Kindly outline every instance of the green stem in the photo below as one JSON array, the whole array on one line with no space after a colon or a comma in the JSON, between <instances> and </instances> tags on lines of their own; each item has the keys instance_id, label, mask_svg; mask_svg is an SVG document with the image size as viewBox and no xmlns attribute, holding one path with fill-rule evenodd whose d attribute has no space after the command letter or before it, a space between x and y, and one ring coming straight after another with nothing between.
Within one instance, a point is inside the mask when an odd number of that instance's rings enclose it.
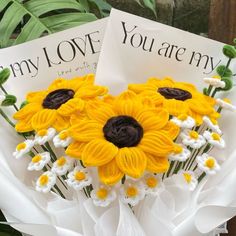
<instances>
[{"instance_id":1,"label":"green stem","mask_svg":"<svg viewBox=\"0 0 236 236\"><path fill-rule=\"evenodd\" d=\"M56 161L57 160L57 156L56 155L52 149L48 141L47 143L46 141L45 145L47 149L50 153L54 161Z\"/></svg>"},{"instance_id":2,"label":"green stem","mask_svg":"<svg viewBox=\"0 0 236 236\"><path fill-rule=\"evenodd\" d=\"M56 184L54 187L60 195L62 198L66 199L66 198L59 188L58 187Z\"/></svg>"},{"instance_id":3,"label":"green stem","mask_svg":"<svg viewBox=\"0 0 236 236\"><path fill-rule=\"evenodd\" d=\"M173 161L171 161L170 166L166 175L166 177L169 177L169 173L170 174L175 162Z\"/></svg>"},{"instance_id":4,"label":"green stem","mask_svg":"<svg viewBox=\"0 0 236 236\"><path fill-rule=\"evenodd\" d=\"M173 174L177 174L179 171L183 163L184 162L179 162L174 171Z\"/></svg>"},{"instance_id":5,"label":"green stem","mask_svg":"<svg viewBox=\"0 0 236 236\"><path fill-rule=\"evenodd\" d=\"M4 110L0 109L0 113L3 118L14 128L15 128L15 125L3 111Z\"/></svg>"},{"instance_id":6,"label":"green stem","mask_svg":"<svg viewBox=\"0 0 236 236\"><path fill-rule=\"evenodd\" d=\"M223 108L221 107L220 106L217 110L218 113L222 113L221 112Z\"/></svg>"},{"instance_id":7,"label":"green stem","mask_svg":"<svg viewBox=\"0 0 236 236\"><path fill-rule=\"evenodd\" d=\"M198 179L198 182L202 182L201 181L206 175L206 173L204 171Z\"/></svg>"},{"instance_id":8,"label":"green stem","mask_svg":"<svg viewBox=\"0 0 236 236\"><path fill-rule=\"evenodd\" d=\"M212 97L214 97L218 91L218 90L219 89L215 88L211 96Z\"/></svg>"},{"instance_id":9,"label":"green stem","mask_svg":"<svg viewBox=\"0 0 236 236\"><path fill-rule=\"evenodd\" d=\"M207 90L207 92L208 96L209 96L213 88L212 84L211 86L210 84Z\"/></svg>"}]
</instances>

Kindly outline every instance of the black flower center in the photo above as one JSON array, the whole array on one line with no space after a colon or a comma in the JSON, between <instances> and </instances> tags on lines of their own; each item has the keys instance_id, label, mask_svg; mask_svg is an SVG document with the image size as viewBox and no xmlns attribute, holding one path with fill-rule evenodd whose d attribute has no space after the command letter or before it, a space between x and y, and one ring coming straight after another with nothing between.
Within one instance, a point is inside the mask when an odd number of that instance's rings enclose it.
<instances>
[{"instance_id":1,"label":"black flower center","mask_svg":"<svg viewBox=\"0 0 236 236\"><path fill-rule=\"evenodd\" d=\"M129 116L115 116L117 117L113 117L108 120L103 128L104 135L107 141L111 142L115 145L120 148L127 147L131 147L135 146L139 143L143 136L143 129L141 125L133 118Z\"/></svg>"},{"instance_id":2,"label":"black flower center","mask_svg":"<svg viewBox=\"0 0 236 236\"><path fill-rule=\"evenodd\" d=\"M73 90L69 89L58 89L48 94L44 100L42 105L44 108L51 109L58 109L61 105L65 103L69 100L73 98L75 93Z\"/></svg>"},{"instance_id":3,"label":"black flower center","mask_svg":"<svg viewBox=\"0 0 236 236\"><path fill-rule=\"evenodd\" d=\"M177 88L163 87L158 89L158 92L167 99L173 99L185 101L185 100L190 99L192 98L192 94L189 92L188 91Z\"/></svg>"}]
</instances>

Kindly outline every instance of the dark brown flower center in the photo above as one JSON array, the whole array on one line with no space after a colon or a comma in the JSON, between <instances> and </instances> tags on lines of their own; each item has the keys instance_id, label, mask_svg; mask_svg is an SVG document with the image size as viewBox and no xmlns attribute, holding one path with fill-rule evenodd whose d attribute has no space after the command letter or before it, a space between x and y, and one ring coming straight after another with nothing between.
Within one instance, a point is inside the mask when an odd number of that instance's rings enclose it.
<instances>
[{"instance_id":1,"label":"dark brown flower center","mask_svg":"<svg viewBox=\"0 0 236 236\"><path fill-rule=\"evenodd\" d=\"M58 89L48 94L44 100L42 105L44 108L51 109L58 109L61 105L65 103L69 100L73 98L75 93L73 90L69 89Z\"/></svg>"},{"instance_id":2,"label":"dark brown flower center","mask_svg":"<svg viewBox=\"0 0 236 236\"><path fill-rule=\"evenodd\" d=\"M139 143L143 136L143 129L141 125L133 118L129 116L115 116L117 117L113 117L108 120L103 128L104 135L107 141L111 142L115 145L120 148L127 147L131 147L135 146Z\"/></svg>"},{"instance_id":3,"label":"dark brown flower center","mask_svg":"<svg viewBox=\"0 0 236 236\"><path fill-rule=\"evenodd\" d=\"M167 99L173 99L185 101L185 100L190 99L192 98L192 94L189 92L188 91L177 88L163 87L158 89L158 92Z\"/></svg>"}]
</instances>

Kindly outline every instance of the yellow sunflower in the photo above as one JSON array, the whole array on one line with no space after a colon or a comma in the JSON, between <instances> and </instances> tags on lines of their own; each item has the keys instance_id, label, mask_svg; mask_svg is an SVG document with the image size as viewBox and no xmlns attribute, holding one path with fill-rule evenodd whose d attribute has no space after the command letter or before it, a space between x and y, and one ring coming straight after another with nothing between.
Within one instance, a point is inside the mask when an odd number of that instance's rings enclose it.
<instances>
[{"instance_id":1,"label":"yellow sunflower","mask_svg":"<svg viewBox=\"0 0 236 236\"><path fill-rule=\"evenodd\" d=\"M72 114L80 112L84 110L85 105L85 101L98 97L107 93L107 89L105 87L99 86L94 85L94 75L90 74L83 77L80 77L69 80L63 79L57 79L49 86L47 90L43 91L36 92L32 92L27 95L26 99L28 103L22 109L15 113L13 117L18 121L15 128L17 132L28 132L33 130L37 131L44 130L50 127L54 127L58 131L68 128Z\"/></svg>"},{"instance_id":2,"label":"yellow sunflower","mask_svg":"<svg viewBox=\"0 0 236 236\"><path fill-rule=\"evenodd\" d=\"M218 118L219 114L214 110L215 101L214 99L204 95L198 91L194 85L182 82L174 82L171 78L167 77L162 80L155 78L150 78L146 83L142 84L130 84L128 89L142 96L146 96L152 99L152 100L156 105L158 107L162 107L168 110L169 113L174 116L178 116L184 114L189 115L195 119L197 124L199 125L203 123L202 116L208 116L214 120Z\"/></svg>"},{"instance_id":3,"label":"yellow sunflower","mask_svg":"<svg viewBox=\"0 0 236 236\"><path fill-rule=\"evenodd\" d=\"M85 166L90 166L97 167L100 180L106 184L114 184L120 180L125 174L134 178L138 178L142 176L145 170L155 173L165 172L169 167L167 156L176 147L173 141L177 136L180 130L176 125L169 121L169 113L164 109L155 109L155 107L149 99L145 99L140 97L131 91L126 91L116 98L106 102L102 101L88 102L86 106L86 112L88 117L69 128L69 133L75 141L67 147L66 154L76 158L81 159Z\"/></svg>"}]
</instances>

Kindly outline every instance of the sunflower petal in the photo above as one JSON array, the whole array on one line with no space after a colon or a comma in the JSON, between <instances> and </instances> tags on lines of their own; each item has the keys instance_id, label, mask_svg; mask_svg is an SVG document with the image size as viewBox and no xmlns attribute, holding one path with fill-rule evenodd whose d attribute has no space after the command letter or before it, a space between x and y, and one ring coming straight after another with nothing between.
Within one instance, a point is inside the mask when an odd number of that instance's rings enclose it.
<instances>
[{"instance_id":1,"label":"sunflower petal","mask_svg":"<svg viewBox=\"0 0 236 236\"><path fill-rule=\"evenodd\" d=\"M65 152L68 156L78 159L81 159L81 156L84 149L87 144L87 143L80 142L74 141L76 142L71 143L67 148Z\"/></svg>"},{"instance_id":2,"label":"sunflower petal","mask_svg":"<svg viewBox=\"0 0 236 236\"><path fill-rule=\"evenodd\" d=\"M116 146L109 142L103 139L94 139L86 145L82 153L82 160L85 166L102 166L108 163L114 158L118 151L118 149Z\"/></svg>"},{"instance_id":3,"label":"sunflower petal","mask_svg":"<svg viewBox=\"0 0 236 236\"><path fill-rule=\"evenodd\" d=\"M146 168L147 160L147 158L144 152L139 148L135 147L131 147L131 148L126 147L124 148L119 149L118 153L116 157L116 161L119 168L126 174L134 178L138 178L141 177L144 172Z\"/></svg>"},{"instance_id":4,"label":"sunflower petal","mask_svg":"<svg viewBox=\"0 0 236 236\"><path fill-rule=\"evenodd\" d=\"M91 101L86 104L86 112L87 114L90 119L96 120L100 123L104 125L107 121L110 118L116 116L116 115L113 109L112 110L112 106L106 103L99 101Z\"/></svg>"},{"instance_id":5,"label":"sunflower petal","mask_svg":"<svg viewBox=\"0 0 236 236\"><path fill-rule=\"evenodd\" d=\"M118 167L115 159L112 160L112 161L102 166L98 167L98 172L101 183L102 181L104 184L111 185L112 185L116 183L121 180L124 175L124 174Z\"/></svg>"},{"instance_id":6,"label":"sunflower petal","mask_svg":"<svg viewBox=\"0 0 236 236\"><path fill-rule=\"evenodd\" d=\"M149 171L155 173L161 173L166 172L169 168L169 163L167 158L163 156L155 156L148 154L147 155L147 169L146 167L147 171Z\"/></svg>"},{"instance_id":7,"label":"sunflower petal","mask_svg":"<svg viewBox=\"0 0 236 236\"><path fill-rule=\"evenodd\" d=\"M43 109L34 115L32 119L32 125L35 131L36 130L46 129L52 126L57 118L57 111L52 109Z\"/></svg>"},{"instance_id":8,"label":"sunflower petal","mask_svg":"<svg viewBox=\"0 0 236 236\"><path fill-rule=\"evenodd\" d=\"M156 86L156 88L165 87L173 87L174 85L174 80L173 82L172 78L168 77L166 77L163 79L152 78L154 77L148 79L148 81L149 84L152 84Z\"/></svg>"},{"instance_id":9,"label":"sunflower petal","mask_svg":"<svg viewBox=\"0 0 236 236\"><path fill-rule=\"evenodd\" d=\"M163 107L168 110L169 113L174 116L177 116L181 114L187 114L189 109L189 108L186 102L174 99L165 99L163 102Z\"/></svg>"},{"instance_id":10,"label":"sunflower petal","mask_svg":"<svg viewBox=\"0 0 236 236\"><path fill-rule=\"evenodd\" d=\"M24 120L19 121L15 126L15 130L18 132L24 133L22 132L28 132L33 131L33 128L31 122L31 116L26 117Z\"/></svg>"},{"instance_id":11,"label":"sunflower petal","mask_svg":"<svg viewBox=\"0 0 236 236\"><path fill-rule=\"evenodd\" d=\"M73 113L77 111L83 111L85 104L85 103L82 99L76 98L72 98L74 99L71 99L64 104L59 107L57 111L58 111L58 113L64 116L69 116Z\"/></svg>"},{"instance_id":12,"label":"sunflower petal","mask_svg":"<svg viewBox=\"0 0 236 236\"><path fill-rule=\"evenodd\" d=\"M170 120L166 125L166 126L162 128L161 132L163 132L173 140L176 139L179 134L180 130L180 128L172 122Z\"/></svg>"},{"instance_id":13,"label":"sunflower petal","mask_svg":"<svg viewBox=\"0 0 236 236\"><path fill-rule=\"evenodd\" d=\"M172 151L174 147L174 144L170 138L167 134L163 132L154 131L152 132L148 132L144 133L144 135L139 145L137 146L140 147L146 154L146 152L153 155L157 156L161 156L166 155Z\"/></svg>"},{"instance_id":14,"label":"sunflower petal","mask_svg":"<svg viewBox=\"0 0 236 236\"><path fill-rule=\"evenodd\" d=\"M151 90L155 90L156 87L151 84L150 84L144 83L146 84L130 84L128 85L128 89L138 94L142 93L144 91Z\"/></svg>"},{"instance_id":15,"label":"sunflower petal","mask_svg":"<svg viewBox=\"0 0 236 236\"><path fill-rule=\"evenodd\" d=\"M190 109L194 112L198 113L202 115L206 115L212 113L214 110L208 103L199 97L199 99L189 99L186 101L188 104Z\"/></svg>"},{"instance_id":16,"label":"sunflower petal","mask_svg":"<svg viewBox=\"0 0 236 236\"><path fill-rule=\"evenodd\" d=\"M58 114L56 119L52 126L59 132L68 128L70 124L70 118L68 117L64 117Z\"/></svg>"},{"instance_id":17,"label":"sunflower petal","mask_svg":"<svg viewBox=\"0 0 236 236\"><path fill-rule=\"evenodd\" d=\"M167 123L168 122L169 116L168 112L162 109L157 111L151 109L147 109L142 111L141 111L136 118L136 119L141 125L144 129L145 131L152 130L158 130L164 127Z\"/></svg>"},{"instance_id":18,"label":"sunflower petal","mask_svg":"<svg viewBox=\"0 0 236 236\"><path fill-rule=\"evenodd\" d=\"M103 126L97 122L98 121L83 119L85 120L82 120L77 124L73 126L68 129L69 135L75 139L75 140L83 142L88 142L96 138L102 138L104 137L103 130Z\"/></svg>"},{"instance_id":19,"label":"sunflower petal","mask_svg":"<svg viewBox=\"0 0 236 236\"><path fill-rule=\"evenodd\" d=\"M26 99L29 103L38 103L42 104L43 101L47 94L45 91L42 91L38 92L32 92L27 94Z\"/></svg>"},{"instance_id":20,"label":"sunflower petal","mask_svg":"<svg viewBox=\"0 0 236 236\"><path fill-rule=\"evenodd\" d=\"M28 104L18 111L13 115L13 118L17 120L22 120L26 118L31 117L36 113L42 109L42 106L40 104L36 103L30 103Z\"/></svg>"},{"instance_id":21,"label":"sunflower petal","mask_svg":"<svg viewBox=\"0 0 236 236\"><path fill-rule=\"evenodd\" d=\"M95 98L95 97L104 95L105 94L109 91L108 90L106 87L93 85L88 85L86 86L82 86L84 87L79 88L75 95L75 97L85 99Z\"/></svg>"},{"instance_id":22,"label":"sunflower petal","mask_svg":"<svg viewBox=\"0 0 236 236\"><path fill-rule=\"evenodd\" d=\"M65 85L67 83L65 79L61 78L57 78L59 79L54 80L50 85L47 90L48 92L49 93L55 90L63 88L66 88Z\"/></svg>"}]
</instances>

